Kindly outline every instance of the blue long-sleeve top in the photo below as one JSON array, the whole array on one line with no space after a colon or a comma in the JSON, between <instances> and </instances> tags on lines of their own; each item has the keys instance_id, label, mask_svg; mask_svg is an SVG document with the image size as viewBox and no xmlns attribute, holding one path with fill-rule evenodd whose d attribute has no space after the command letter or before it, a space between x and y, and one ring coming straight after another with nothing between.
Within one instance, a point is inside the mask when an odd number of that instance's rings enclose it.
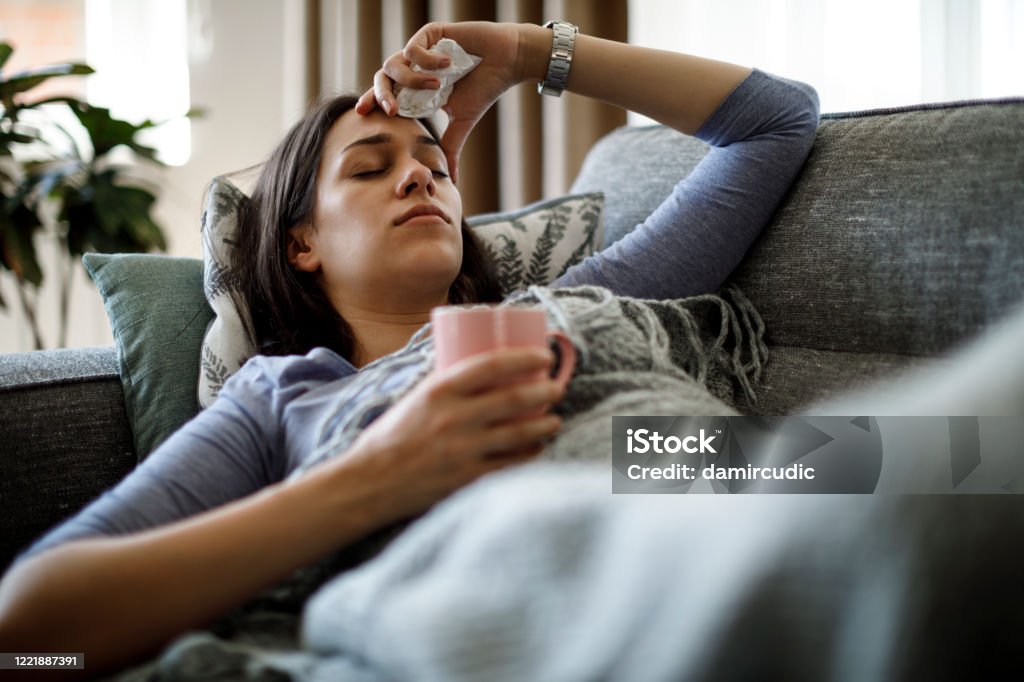
<instances>
[{"instance_id":1,"label":"blue long-sleeve top","mask_svg":"<svg viewBox=\"0 0 1024 682\"><path fill-rule=\"evenodd\" d=\"M712 146L708 154L649 218L623 239L567 271L553 286L600 285L620 295L652 299L679 298L716 290L727 278L768 223L804 163L813 143L818 123L818 99L813 87L754 69L721 104L694 135ZM283 479L313 452L320 424L336 390L359 370L330 349L318 348L303 356L253 357L224 386L217 400L163 443L127 477L77 514L36 541L17 561L75 538L136 532L194 515L250 494Z\"/></svg>"}]
</instances>

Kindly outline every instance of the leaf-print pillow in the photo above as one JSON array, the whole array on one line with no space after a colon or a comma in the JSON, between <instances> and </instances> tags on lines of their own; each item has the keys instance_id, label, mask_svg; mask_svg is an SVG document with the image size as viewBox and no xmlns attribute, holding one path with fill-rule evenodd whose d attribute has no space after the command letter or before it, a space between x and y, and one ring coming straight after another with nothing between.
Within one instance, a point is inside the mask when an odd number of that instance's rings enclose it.
<instances>
[{"instance_id":1,"label":"leaf-print pillow","mask_svg":"<svg viewBox=\"0 0 1024 682\"><path fill-rule=\"evenodd\" d=\"M247 313L239 310L230 294L239 287L240 280L233 266L238 230L238 210L249 198L224 177L218 177L211 183L201 221L203 235L203 276L204 292L215 315L207 327L200 353L200 372L197 397L200 407L205 408L212 403L228 378L255 354L255 345L246 330L242 315Z\"/></svg>"},{"instance_id":2,"label":"leaf-print pillow","mask_svg":"<svg viewBox=\"0 0 1024 682\"><path fill-rule=\"evenodd\" d=\"M573 265L600 250L603 242L603 193L591 193L567 196L536 203L514 212L478 215L466 220L496 265L505 294L532 284L543 285L551 283ZM227 179L218 176L211 184L202 218L204 265L204 291L215 316L208 326L201 349L198 400L200 407L207 407L214 401L227 379L255 353L256 345L248 336L243 319L230 294L240 283L231 265L237 238L239 208L248 198Z\"/></svg>"},{"instance_id":3,"label":"leaf-print pillow","mask_svg":"<svg viewBox=\"0 0 1024 682\"><path fill-rule=\"evenodd\" d=\"M603 242L602 216L604 200L603 193L594 193L565 196L536 203L513 212L478 215L466 220L495 264L505 294L532 285L548 285L570 268L601 249Z\"/></svg>"}]
</instances>

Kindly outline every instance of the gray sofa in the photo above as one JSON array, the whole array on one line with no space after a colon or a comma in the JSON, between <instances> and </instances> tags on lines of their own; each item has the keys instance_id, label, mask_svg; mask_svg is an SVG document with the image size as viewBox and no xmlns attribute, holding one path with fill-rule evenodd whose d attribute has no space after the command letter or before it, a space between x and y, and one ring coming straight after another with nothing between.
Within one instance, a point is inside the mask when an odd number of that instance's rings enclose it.
<instances>
[{"instance_id":1,"label":"gray sofa","mask_svg":"<svg viewBox=\"0 0 1024 682\"><path fill-rule=\"evenodd\" d=\"M919 366L940 362L961 346L981 340L996 322L1014 313L1024 294L1024 99L941 104L823 116L815 146L802 173L766 231L732 278L762 312L771 356L753 408L739 407L755 414L792 414ZM0 361L0 571L30 541L117 482L137 464L113 346L4 355ZM704 154L704 144L660 127L622 129L607 136L592 149L572 191L604 191L606 244L619 238L645 217Z\"/></svg>"}]
</instances>

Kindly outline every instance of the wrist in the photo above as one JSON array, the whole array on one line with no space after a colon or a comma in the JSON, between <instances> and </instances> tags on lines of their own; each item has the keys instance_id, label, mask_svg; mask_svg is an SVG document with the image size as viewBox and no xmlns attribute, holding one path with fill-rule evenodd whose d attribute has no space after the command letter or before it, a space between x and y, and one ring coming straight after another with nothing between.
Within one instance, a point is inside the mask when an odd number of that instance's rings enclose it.
<instances>
[{"instance_id":1,"label":"wrist","mask_svg":"<svg viewBox=\"0 0 1024 682\"><path fill-rule=\"evenodd\" d=\"M414 497L402 467L396 465L408 458L401 453L395 444L383 443L360 436L345 453L323 464L325 469L330 469L332 506L338 511L345 509L357 515L364 527L374 530L396 521L406 518L422 510L408 507Z\"/></svg>"},{"instance_id":2,"label":"wrist","mask_svg":"<svg viewBox=\"0 0 1024 682\"><path fill-rule=\"evenodd\" d=\"M549 63L551 58L552 40L552 30L536 24L520 24L519 41L519 53L520 57L519 82L527 81L536 82L542 81L546 78Z\"/></svg>"},{"instance_id":3,"label":"wrist","mask_svg":"<svg viewBox=\"0 0 1024 682\"><path fill-rule=\"evenodd\" d=\"M305 475L285 488L308 505L313 500L317 511L312 514L318 522L328 524L323 526L325 534L335 534L331 541L338 546L351 542L379 529L400 517L402 511L394 508L394 501L402 498L396 491L389 489L389 478L380 470L378 457L366 456L365 447L354 445L348 452L332 458L311 470Z\"/></svg>"}]
</instances>

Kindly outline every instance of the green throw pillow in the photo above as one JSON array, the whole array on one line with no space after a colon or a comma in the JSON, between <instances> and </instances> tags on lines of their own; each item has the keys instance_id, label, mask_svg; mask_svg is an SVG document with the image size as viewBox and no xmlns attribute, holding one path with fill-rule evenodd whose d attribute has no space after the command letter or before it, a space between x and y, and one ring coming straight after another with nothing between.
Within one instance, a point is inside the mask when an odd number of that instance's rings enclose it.
<instances>
[{"instance_id":1,"label":"green throw pillow","mask_svg":"<svg viewBox=\"0 0 1024 682\"><path fill-rule=\"evenodd\" d=\"M85 254L83 262L103 298L115 341L128 420L133 436L136 454L140 461L175 430L198 413L197 390L202 339L213 314L203 293L203 265L202 260L143 254Z\"/></svg>"}]
</instances>

